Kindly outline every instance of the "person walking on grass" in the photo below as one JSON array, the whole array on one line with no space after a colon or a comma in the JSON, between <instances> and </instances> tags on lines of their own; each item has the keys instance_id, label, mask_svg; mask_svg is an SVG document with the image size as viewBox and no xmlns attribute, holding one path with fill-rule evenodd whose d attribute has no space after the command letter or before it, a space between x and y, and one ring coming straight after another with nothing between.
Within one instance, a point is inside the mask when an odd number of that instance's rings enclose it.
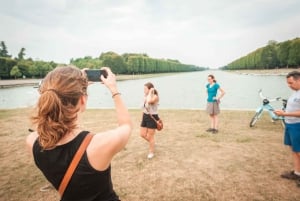
<instances>
[{"instance_id":1,"label":"person walking on grass","mask_svg":"<svg viewBox=\"0 0 300 201\"><path fill-rule=\"evenodd\" d=\"M284 140L284 144L291 147L293 162L293 170L284 172L281 177L286 179L297 180L298 186L300 183L300 71L292 71L286 75L287 81L287 85L294 91L287 101L286 111L280 110L276 110L274 111L276 115L285 117L285 124Z\"/></svg>"},{"instance_id":2,"label":"person walking on grass","mask_svg":"<svg viewBox=\"0 0 300 201\"><path fill-rule=\"evenodd\" d=\"M148 160L154 157L155 142L155 138L154 136L156 131L157 125L153 118L157 120L159 120L158 112L158 108L159 96L157 91L154 87L154 85L150 82L149 82L144 85L144 96L143 113L141 125L140 130L140 136L146 140L149 144L149 152L147 156Z\"/></svg>"},{"instance_id":3,"label":"person walking on grass","mask_svg":"<svg viewBox=\"0 0 300 201\"><path fill-rule=\"evenodd\" d=\"M207 106L206 110L209 115L210 121L210 128L205 131L210 132L211 132L214 134L218 133L218 114L220 113L220 109L219 105L220 103L220 99L224 96L225 92L220 86L215 79L214 75L210 74L207 79L208 80L208 84L206 85L207 93Z\"/></svg>"},{"instance_id":4,"label":"person walking on grass","mask_svg":"<svg viewBox=\"0 0 300 201\"><path fill-rule=\"evenodd\" d=\"M36 108L36 113L33 114L32 119L36 131L31 133L27 138L26 142L29 149L33 156L35 164L39 168L46 178L56 189L60 191L62 181L71 162L76 152L83 141L88 136L93 136L90 142L84 152L70 180L61 196L61 201L120 201L113 188L111 177L111 161L115 154L122 150L128 142L132 129L132 123L127 109L122 100L121 95L118 91L115 76L108 67L101 68L107 72L107 77L101 76L102 83L106 86L112 95L116 110L116 121L118 125L116 128L102 132L93 132L89 135L89 131L84 131L80 125L80 120L86 108L88 97L87 91L88 81L84 72L75 67L70 66L58 67L46 75L39 89L40 95ZM101 119L96 118L94 122L101 122ZM103 119L107 118L104 115Z\"/></svg>"}]
</instances>

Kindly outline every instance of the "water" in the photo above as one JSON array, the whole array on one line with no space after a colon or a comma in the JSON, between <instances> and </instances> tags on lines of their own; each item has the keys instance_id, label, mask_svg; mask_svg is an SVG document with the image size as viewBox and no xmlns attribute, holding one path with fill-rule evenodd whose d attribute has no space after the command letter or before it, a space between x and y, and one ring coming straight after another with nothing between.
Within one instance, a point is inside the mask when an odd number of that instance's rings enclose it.
<instances>
[{"instance_id":1,"label":"water","mask_svg":"<svg viewBox=\"0 0 300 201\"><path fill-rule=\"evenodd\" d=\"M288 98L292 91L287 86L285 76L277 76L247 75L221 71L204 71L200 72L182 73L174 75L136 80L122 81L118 82L118 87L126 104L130 108L141 108L143 101L143 87L146 82L151 81L155 86L159 93L160 99L160 104L159 108L164 109L205 109L206 105L206 87L208 74L213 74L218 82L226 93L221 102L221 109L253 110L261 104L261 100L258 94L259 89L263 90L264 95L271 98L276 97ZM28 107L35 105L39 96L37 89L31 86L17 87L4 89L0 89L0 109L10 109ZM88 87L88 108L113 108L114 106L110 93L104 85L96 83ZM275 102L271 104L277 108L282 106L280 102Z\"/></svg>"}]
</instances>

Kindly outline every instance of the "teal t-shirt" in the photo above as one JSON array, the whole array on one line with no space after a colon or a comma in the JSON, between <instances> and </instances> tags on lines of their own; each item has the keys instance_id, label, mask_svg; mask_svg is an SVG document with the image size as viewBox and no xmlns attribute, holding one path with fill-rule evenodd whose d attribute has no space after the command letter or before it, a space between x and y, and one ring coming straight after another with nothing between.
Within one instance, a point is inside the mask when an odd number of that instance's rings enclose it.
<instances>
[{"instance_id":1,"label":"teal t-shirt","mask_svg":"<svg viewBox=\"0 0 300 201\"><path fill-rule=\"evenodd\" d=\"M218 90L220 87L221 86L217 83L214 83L211 87L210 84L208 84L206 85L208 97L207 100L207 102L214 102L217 100L214 100L214 97L216 97Z\"/></svg>"}]
</instances>

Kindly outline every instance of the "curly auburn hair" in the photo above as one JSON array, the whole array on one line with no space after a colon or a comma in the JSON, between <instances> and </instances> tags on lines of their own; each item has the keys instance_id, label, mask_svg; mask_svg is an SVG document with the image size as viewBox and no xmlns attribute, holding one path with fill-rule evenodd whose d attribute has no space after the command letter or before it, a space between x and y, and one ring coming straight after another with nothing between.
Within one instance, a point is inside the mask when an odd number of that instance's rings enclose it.
<instances>
[{"instance_id":1,"label":"curly auburn hair","mask_svg":"<svg viewBox=\"0 0 300 201\"><path fill-rule=\"evenodd\" d=\"M79 110L78 104L80 97L87 94L87 90L88 82L85 75L83 74L81 70L73 66L64 66L62 67L58 66L53 71L49 72L43 80L39 88L40 96L36 108L36 113L31 118L32 122L36 125L39 137L38 139L41 146L45 149L53 148L64 135L76 128L77 113Z\"/></svg>"}]
</instances>

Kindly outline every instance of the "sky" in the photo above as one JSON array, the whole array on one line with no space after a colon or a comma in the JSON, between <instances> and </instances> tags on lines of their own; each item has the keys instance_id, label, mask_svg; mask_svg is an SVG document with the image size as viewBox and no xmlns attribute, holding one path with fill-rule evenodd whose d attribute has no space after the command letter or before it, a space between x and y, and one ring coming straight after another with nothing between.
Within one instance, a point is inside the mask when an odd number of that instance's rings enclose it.
<instances>
[{"instance_id":1,"label":"sky","mask_svg":"<svg viewBox=\"0 0 300 201\"><path fill-rule=\"evenodd\" d=\"M71 58L81 58L86 56L97 57L104 52L112 51L118 54L129 53L146 53L149 57L163 59L175 59L185 64L190 64L203 67L217 68L225 65L261 47L267 45L268 41L273 40L280 42L300 37L300 0L294 0L222 0L141 0L21 0L0 0L0 41L4 41L10 54L16 57L23 46L26 50L24 58L31 58L35 60L53 61L59 63L69 63Z\"/></svg>"}]
</instances>

